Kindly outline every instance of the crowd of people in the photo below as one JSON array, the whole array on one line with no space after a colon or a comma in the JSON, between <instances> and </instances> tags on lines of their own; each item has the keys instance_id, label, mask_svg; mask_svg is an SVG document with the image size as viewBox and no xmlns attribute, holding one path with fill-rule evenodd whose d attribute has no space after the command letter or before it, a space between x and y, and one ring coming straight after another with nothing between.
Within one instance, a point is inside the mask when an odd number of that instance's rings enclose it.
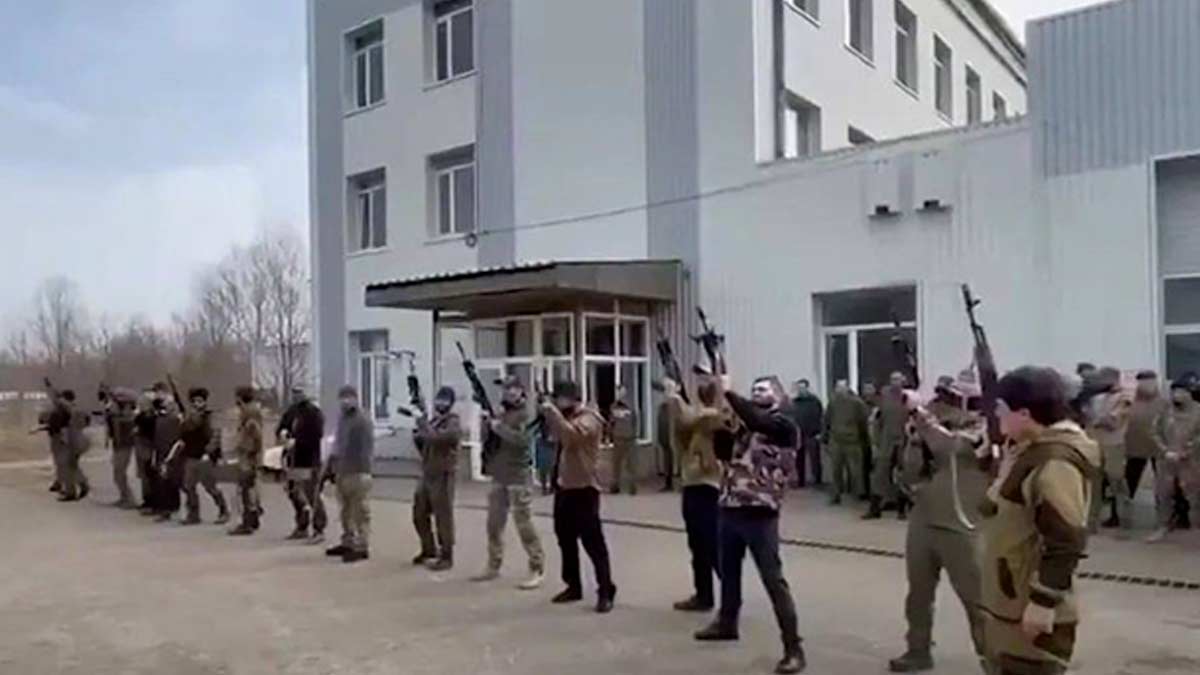
<instances>
[{"instance_id":1,"label":"crowd of people","mask_svg":"<svg viewBox=\"0 0 1200 675\"><path fill-rule=\"evenodd\" d=\"M997 386L995 415L1006 443L996 446L989 438L973 371L939 379L933 395L925 399L897 372L880 392L839 382L826 407L802 380L790 398L777 377L756 378L746 396L734 392L730 375L698 374L694 389L665 378L658 436L670 459L665 490L678 478L693 587L674 607L681 612L716 613L694 636L697 641L737 641L742 597L742 563L749 552L775 611L784 652L775 672L798 673L806 667L796 608L780 558L779 520L787 488L826 488L833 505L857 498L869 520L891 510L906 521L907 651L887 664L894 673L932 669L933 606L943 568L964 608L984 673L1064 673L1074 649L1078 622L1072 578L1100 517L1106 492L1114 505L1105 526L1130 528L1129 501L1149 464L1155 472L1158 513L1154 541L1187 524L1177 502L1199 506L1196 445L1200 440L1197 378L1178 378L1165 398L1153 373L1140 373L1136 393L1123 390L1119 371L1081 367L1075 382L1050 369L1025 366L1002 377ZM545 584L547 563L531 508L537 484L553 494L553 529L560 551L562 589L551 600L560 605L584 599L579 545L592 562L597 590L596 613L611 612L618 593L600 514L603 491L635 490L637 416L621 397L606 415L582 401L578 385L566 380L532 404L525 383L511 377L501 383L501 410L483 418L485 472L491 477L486 528L487 561L472 581L484 583L499 579L504 555L504 533L510 514L527 557L528 574L517 587L531 592ZM182 524L201 523L199 486L211 497L221 524L232 517L219 483L236 482L239 521L228 534L253 535L263 517L257 477L263 454L263 413L252 388L238 388L232 462L225 461L204 388L190 389L187 406L160 383L139 394L124 389L101 392L119 506L168 522L183 508ZM275 430L285 452L286 489L296 517L291 539L321 543L327 519L321 493L326 481L335 484L342 529L341 542L325 551L349 564L368 560L374 427L351 385L339 391L340 409L327 459L321 456L326 423L319 407L298 389ZM453 388L442 387L428 412L419 412L413 437L422 461L411 512L420 547L412 562L438 572L455 566L455 491L464 432ZM87 448L88 413L76 409L74 392L60 391L43 421L57 469L54 488L64 502L85 498L89 488L78 459ZM602 482L600 457L604 444L612 444L611 480ZM133 459L141 482L141 504L136 503L126 474Z\"/></svg>"}]
</instances>

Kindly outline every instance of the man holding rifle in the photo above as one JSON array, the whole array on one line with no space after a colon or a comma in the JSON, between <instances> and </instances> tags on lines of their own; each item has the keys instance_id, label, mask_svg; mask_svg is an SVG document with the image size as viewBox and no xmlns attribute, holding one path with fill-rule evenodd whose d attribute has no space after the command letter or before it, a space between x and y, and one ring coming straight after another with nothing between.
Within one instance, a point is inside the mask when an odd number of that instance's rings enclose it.
<instances>
[{"instance_id":1,"label":"man holding rifle","mask_svg":"<svg viewBox=\"0 0 1200 675\"><path fill-rule=\"evenodd\" d=\"M460 418L453 410L457 395L452 388L444 386L436 393L432 418L422 413L418 419L414 439L422 458L422 476L417 486L413 503L413 522L421 542L421 550L413 560L414 565L424 565L434 571L445 571L453 568L453 551L455 542L454 501L458 452L463 433ZM436 522L436 540L433 532Z\"/></svg>"},{"instance_id":2,"label":"man holding rifle","mask_svg":"<svg viewBox=\"0 0 1200 675\"><path fill-rule=\"evenodd\" d=\"M174 452L182 452L184 459L184 487L187 515L182 524L193 525L201 523L199 497L196 485L202 485L219 510L215 524L223 524L229 521L229 512L225 497L217 485L216 470L221 454L219 433L212 427L211 412L208 407L209 391L203 388L193 388L187 393L192 408L183 417L180 427L180 440Z\"/></svg>"}]
</instances>

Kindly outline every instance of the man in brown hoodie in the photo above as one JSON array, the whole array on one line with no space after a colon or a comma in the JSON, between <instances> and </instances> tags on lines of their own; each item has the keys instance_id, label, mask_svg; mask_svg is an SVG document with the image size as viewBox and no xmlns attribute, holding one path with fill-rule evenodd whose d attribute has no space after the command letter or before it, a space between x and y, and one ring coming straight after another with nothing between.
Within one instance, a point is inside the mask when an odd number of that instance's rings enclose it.
<instances>
[{"instance_id":1,"label":"man in brown hoodie","mask_svg":"<svg viewBox=\"0 0 1200 675\"><path fill-rule=\"evenodd\" d=\"M559 440L559 455L555 471L554 528L561 552L562 578L567 587L553 598L553 603L560 604L580 601L583 596L578 546L581 542L593 564L598 588L597 613L607 613L612 610L617 588L612 582L609 554L600 519L600 486L597 468L597 460L605 423L599 413L581 403L578 387L573 382L563 381L555 385L553 399L542 404L541 410L545 420Z\"/></svg>"},{"instance_id":2,"label":"man in brown hoodie","mask_svg":"<svg viewBox=\"0 0 1200 675\"><path fill-rule=\"evenodd\" d=\"M1064 380L1050 368L1024 367L1005 375L998 383L998 414L1004 435L1013 442L984 503L982 608L985 618L986 659L993 675L1060 675L1066 672L1073 654L1080 617L1073 583L1079 560L1086 554L1088 510L1100 475L1101 457L1099 448L1070 417Z\"/></svg>"},{"instance_id":3,"label":"man in brown hoodie","mask_svg":"<svg viewBox=\"0 0 1200 675\"><path fill-rule=\"evenodd\" d=\"M1137 373L1137 387L1134 399L1129 411L1125 440L1126 457L1125 476L1130 497L1135 497L1147 464L1152 464L1157 474L1158 466L1158 459L1164 451L1156 431L1159 418L1167 412L1169 404L1163 395L1157 375L1154 371L1147 370Z\"/></svg>"}]
</instances>

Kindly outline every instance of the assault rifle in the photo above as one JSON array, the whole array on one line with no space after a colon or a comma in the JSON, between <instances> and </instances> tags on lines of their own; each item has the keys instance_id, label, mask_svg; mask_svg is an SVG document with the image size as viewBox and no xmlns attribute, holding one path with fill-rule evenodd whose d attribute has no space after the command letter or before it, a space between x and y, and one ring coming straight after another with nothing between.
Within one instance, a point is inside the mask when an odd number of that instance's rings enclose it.
<instances>
[{"instance_id":1,"label":"assault rifle","mask_svg":"<svg viewBox=\"0 0 1200 675\"><path fill-rule=\"evenodd\" d=\"M962 284L962 294L968 319L975 343L974 352L975 363L978 370L981 393L981 411L986 421L988 440L992 447L1002 446L1005 439L1000 427L999 420L996 412L997 402L998 374L993 354L983 327L978 323L975 312L981 301L972 295L969 285Z\"/></svg>"},{"instance_id":2,"label":"assault rifle","mask_svg":"<svg viewBox=\"0 0 1200 675\"><path fill-rule=\"evenodd\" d=\"M690 403L683 378L682 370L675 356L669 339L661 331L655 345L663 368L664 375L675 382L679 388L679 394L685 403ZM662 385L656 382L654 387L661 391Z\"/></svg>"},{"instance_id":3,"label":"assault rifle","mask_svg":"<svg viewBox=\"0 0 1200 675\"><path fill-rule=\"evenodd\" d=\"M166 378L172 394L173 399L178 407L178 414L182 416L186 414L187 410L174 380L170 373L167 373Z\"/></svg>"},{"instance_id":4,"label":"assault rifle","mask_svg":"<svg viewBox=\"0 0 1200 675\"><path fill-rule=\"evenodd\" d=\"M697 307L697 312L700 322L702 331L700 335L691 338L702 346L709 360L712 375L723 375L726 371L725 362L721 352L725 339L723 335L717 334L709 322L703 308Z\"/></svg>"},{"instance_id":5,"label":"assault rifle","mask_svg":"<svg viewBox=\"0 0 1200 675\"><path fill-rule=\"evenodd\" d=\"M427 406L422 391L419 379L416 373L415 363L416 353L407 349L391 353L396 357L402 359L406 357L409 359L409 368L406 380L411 408L401 407L397 410L402 414L411 417L416 415L427 416Z\"/></svg>"},{"instance_id":6,"label":"assault rifle","mask_svg":"<svg viewBox=\"0 0 1200 675\"><path fill-rule=\"evenodd\" d=\"M920 388L920 377L917 359L912 347L904 337L902 323L894 311L891 316L894 328L891 340L892 349L897 359L901 364L909 381L909 388L916 390Z\"/></svg>"},{"instance_id":7,"label":"assault rifle","mask_svg":"<svg viewBox=\"0 0 1200 675\"><path fill-rule=\"evenodd\" d=\"M467 355L461 343L456 341L457 348L461 357L464 371L472 387L474 401L482 408L489 418L496 418L496 413L483 383L480 379L475 364ZM491 475L488 465L492 456L498 448L499 438L489 432L484 434L482 453L483 475Z\"/></svg>"}]
</instances>

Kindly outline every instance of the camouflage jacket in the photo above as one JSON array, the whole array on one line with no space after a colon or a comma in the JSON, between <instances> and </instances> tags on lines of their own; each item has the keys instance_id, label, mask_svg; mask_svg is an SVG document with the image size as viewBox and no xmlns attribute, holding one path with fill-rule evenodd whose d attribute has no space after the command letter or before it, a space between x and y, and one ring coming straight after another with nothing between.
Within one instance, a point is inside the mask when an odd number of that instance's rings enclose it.
<instances>
[{"instance_id":1,"label":"camouflage jacket","mask_svg":"<svg viewBox=\"0 0 1200 675\"><path fill-rule=\"evenodd\" d=\"M726 392L726 399L743 425L731 453L724 457L718 456L723 462L723 473L721 483L720 506L724 508L756 508L778 512L782 503L787 480L786 456L789 451L796 447L798 430L785 411L779 408L768 410L760 409L750 401L730 392Z\"/></svg>"},{"instance_id":2,"label":"camouflage jacket","mask_svg":"<svg viewBox=\"0 0 1200 675\"><path fill-rule=\"evenodd\" d=\"M257 402L253 402L246 405L241 409L237 431L235 446L239 465L244 469L256 469L261 464L263 448L263 424L261 408Z\"/></svg>"}]
</instances>

